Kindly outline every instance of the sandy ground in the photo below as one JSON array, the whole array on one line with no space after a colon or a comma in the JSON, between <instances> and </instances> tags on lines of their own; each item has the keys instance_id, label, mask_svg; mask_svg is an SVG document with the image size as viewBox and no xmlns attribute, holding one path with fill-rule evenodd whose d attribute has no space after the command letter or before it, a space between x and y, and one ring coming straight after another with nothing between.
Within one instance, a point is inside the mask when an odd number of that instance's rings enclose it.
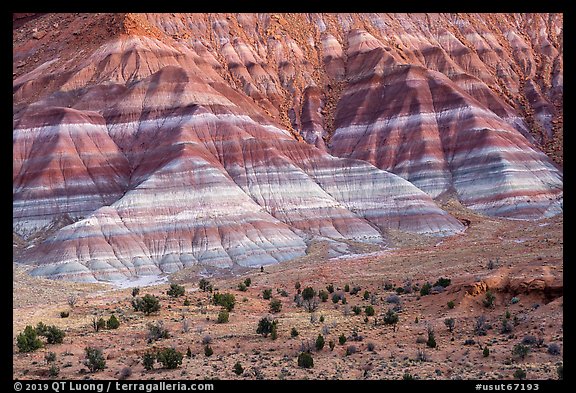
<instances>
[{"instance_id":1,"label":"sandy ground","mask_svg":"<svg viewBox=\"0 0 576 393\"><path fill-rule=\"evenodd\" d=\"M59 379L118 379L123 369L130 370L130 379L401 379L406 372L420 379L512 379L516 368L525 369L528 379L557 379L556 369L562 362L562 355L551 355L546 350L551 342L563 349L563 216L534 221L504 220L479 216L452 203L443 206L456 217L471 221L464 234L442 239L390 234L392 249L379 251L372 246L350 245L362 254L329 259L327 243L315 243L310 246L309 255L286 263L254 270L244 269L226 273L201 267L187 269L172 276L170 280L183 284L186 289L185 297L171 299L166 295L167 283L156 285L150 278L117 286L59 282L28 277L23 266L14 266L13 353L14 378L29 379L48 378L48 366L44 360L45 352L56 352ZM434 283L440 277L451 278L451 284L441 293L423 296L416 292L400 295L402 308L396 330L382 323L382 316L392 305L386 299L395 292L384 288L387 282L399 287L409 280L414 284ZM319 290L332 283L337 291L346 285L362 287L358 294L345 293L347 305L333 303L331 297L312 314L297 306L293 300L296 281ZM15 336L27 325L35 325L40 321L66 330L64 343L45 347L33 353L18 353ZM176 370L161 369L158 363L153 371L144 371L140 357L148 350L174 347L185 354L188 347L192 353ZM234 293L237 302L227 324L215 323L220 307L209 302L210 295L197 289L199 277L208 275L217 291ZM269 301L262 298L262 291L268 288L282 303L282 311L273 315L278 321L278 336L276 340L256 334L258 320L269 313ZM141 287L140 295L151 293L161 297L161 312L147 316L133 310L131 291L133 284ZM90 374L84 364L84 349L87 345L101 348L107 358L105 370ZM169 331L171 337L148 344L146 323L162 320ZM542 340L542 345L533 345L526 359L514 359L511 349L529 335ZM108 318L113 312L122 323L119 329L94 332L91 325L94 316ZM297 367L297 357L304 342L312 342L313 369ZM355 315L350 309L356 305L363 308L371 303L362 296L365 290L375 295L376 316ZM491 327L485 336L476 336L473 329L477 319L483 314ZM511 333L501 333L502 320L507 310L514 325ZM426 342L428 325L434 329L437 348L428 348ZM497 296L492 309L482 305L488 289ZM214 354L206 358L202 341L209 334ZM319 334L324 334L326 346L317 352L313 344ZM250 276L252 283L246 292L238 291L237 284ZM455 318L454 332L450 333L444 323L445 318ZM238 376L232 371L236 361L241 363L245 372ZM66 301L71 293L80 299L72 309ZM342 333L350 339L343 345L339 345L338 338ZM488 261L499 260L495 269L487 269ZM356 346L356 354L345 355L350 345ZM69 318L60 318L60 311L70 310ZM292 339L290 332L294 326L300 335ZM352 341L354 330L363 340ZM484 347L489 347L489 357L482 356ZM475 345L463 345L467 339L474 339ZM337 344L332 352L328 346L329 340ZM281 288L288 292L287 298L279 295ZM447 307L449 301L456 303L452 310ZM184 331L183 319L187 321L188 330ZM520 300L514 304L510 302L514 296ZM368 350L368 343L374 344L374 350Z\"/></svg>"}]
</instances>

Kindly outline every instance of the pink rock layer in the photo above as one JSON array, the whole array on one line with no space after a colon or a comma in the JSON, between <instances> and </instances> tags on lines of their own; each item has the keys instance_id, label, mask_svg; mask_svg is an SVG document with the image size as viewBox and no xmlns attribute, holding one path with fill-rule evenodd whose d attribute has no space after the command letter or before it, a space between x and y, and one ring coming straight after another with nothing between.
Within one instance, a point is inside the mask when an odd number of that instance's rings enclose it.
<instances>
[{"instance_id":1,"label":"pink rock layer","mask_svg":"<svg viewBox=\"0 0 576 393\"><path fill-rule=\"evenodd\" d=\"M518 218L537 218L562 212L562 173L536 146L542 138L531 131L536 118L551 126L542 128L553 139L562 89L558 17L530 16L547 29L529 39L517 32L525 16L486 16L483 27L472 18L453 20L455 16L331 14L188 14L96 15L48 14L26 19L14 31L13 228L18 234L30 237L64 216L75 221L23 254L19 261L38 265L32 274L81 281L115 280L137 275L169 273L193 264L258 266L302 256L310 239L353 240L386 244L388 230L447 236L464 230L462 225L436 205L431 198L451 192L466 205L483 213ZM529 119L512 106L526 94L537 100L537 116ZM33 28L43 32L49 25L60 27L30 39ZM442 26L442 32L424 29L426 18L436 21L426 26ZM517 84L519 74L527 83Z\"/></svg>"}]
</instances>

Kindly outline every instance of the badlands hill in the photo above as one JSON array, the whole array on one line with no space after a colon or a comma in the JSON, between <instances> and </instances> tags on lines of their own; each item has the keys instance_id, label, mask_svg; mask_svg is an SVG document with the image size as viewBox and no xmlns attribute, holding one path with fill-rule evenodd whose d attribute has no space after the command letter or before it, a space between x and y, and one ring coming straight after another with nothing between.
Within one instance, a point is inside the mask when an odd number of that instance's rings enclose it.
<instances>
[{"instance_id":1,"label":"badlands hill","mask_svg":"<svg viewBox=\"0 0 576 393\"><path fill-rule=\"evenodd\" d=\"M115 280L138 275L169 273L198 264L217 267L260 266L302 257L313 240L328 242L332 254L345 253L358 242L387 246L400 234L441 237L463 232L466 226L436 203L451 198L480 215L534 220L562 214L563 50L563 15L535 14L500 15L257 14L13 14L13 221L15 261L35 265L32 275L79 281Z\"/></svg>"}]
</instances>

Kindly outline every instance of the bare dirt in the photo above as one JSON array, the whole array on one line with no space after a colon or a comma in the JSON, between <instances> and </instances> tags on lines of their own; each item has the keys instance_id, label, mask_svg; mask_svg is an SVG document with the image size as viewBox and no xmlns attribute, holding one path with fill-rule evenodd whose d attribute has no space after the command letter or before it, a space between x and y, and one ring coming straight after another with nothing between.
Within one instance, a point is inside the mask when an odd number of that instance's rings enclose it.
<instances>
[{"instance_id":1,"label":"bare dirt","mask_svg":"<svg viewBox=\"0 0 576 393\"><path fill-rule=\"evenodd\" d=\"M236 304L228 323L216 323L220 307L211 303L210 294L198 290L199 275L208 271L199 267L178 272L171 279L184 285L187 294L175 300L166 295L167 284L140 288L140 296L149 293L159 296L162 306L160 312L147 316L133 310L131 289L118 289L104 284L94 285L60 282L28 277L23 266L14 266L13 353L14 379L48 379L48 366L44 358L46 352L56 353L60 379L119 379L123 369L130 369L130 379L401 379L407 373L419 379L512 379L517 368L525 369L528 379L555 379L563 356L548 354L548 345L555 342L563 351L563 216L531 222L481 217L449 200L442 207L460 219L469 221L469 228L462 234L447 238L407 238L399 234L391 234L395 248L379 252L373 247L362 250L365 254L329 259L327 244L312 243L308 256L274 266L226 273L211 271L210 281L219 292L230 292L236 296ZM62 344L50 345L31 353L19 353L15 337L28 325L36 325L39 321L62 328L67 333ZM440 277L451 278L451 284L440 293L421 296L418 291L399 295L402 307L396 329L383 323L382 315L394 305L386 301L395 291L385 289L385 284L402 287L408 280L413 284L433 283ZM296 281L319 290L333 283L336 292L344 292L348 304L321 302L316 312L310 313L293 302ZM192 354L175 370L161 369L157 363L153 371L145 371L140 360L145 351L173 347L185 354L189 347ZM278 322L278 338L274 340L256 333L258 321L269 313L269 300L263 300L262 290L272 288L272 297L282 301L282 311L272 315ZM104 371L89 373L84 363L84 349L87 345L101 348L107 359ZM163 320L171 337L148 344L146 324ZM118 329L95 332L91 325L94 316L108 318L113 312L122 323ZM311 342L314 367L309 369L298 368L297 361L303 342ZM512 351L528 335L536 338L526 359L514 358ZM365 322L364 308L372 302L362 297L365 290L375 295L375 314ZM479 316L485 316L490 327L484 336L475 335L474 326ZM213 355L206 358L201 340L210 335ZM510 313L511 332L500 333L506 310ZM434 330L436 348L429 348L426 343L428 326ZM313 348L318 334L323 334L326 344L319 352ZM346 284L362 287L355 296L342 291ZM237 285L249 276L252 283L245 292L238 291ZM494 307L483 305L488 290L495 295ZM448 318L455 318L454 332L450 333L443 321ZM236 361L241 363L245 373L238 376L232 371ZM72 309L66 302L71 293L80 299ZM349 339L343 346L337 342L342 333ZM349 346L356 347L356 354L345 355ZM60 318L60 311L70 310L69 318ZM363 310L356 316L351 308L357 305ZM300 334L293 338L290 333L293 326ZM287 298L278 294L281 288L288 292ZM328 341L336 342L334 350L329 350ZM363 340L353 341L354 330ZM487 267L490 260L496 262L493 270ZM475 340L473 345L463 345L469 338ZM187 321L189 329L185 333L183 320ZM448 307L449 300L455 303L453 310ZM487 346L490 355L482 356ZM186 298L191 305L183 306Z\"/></svg>"}]
</instances>

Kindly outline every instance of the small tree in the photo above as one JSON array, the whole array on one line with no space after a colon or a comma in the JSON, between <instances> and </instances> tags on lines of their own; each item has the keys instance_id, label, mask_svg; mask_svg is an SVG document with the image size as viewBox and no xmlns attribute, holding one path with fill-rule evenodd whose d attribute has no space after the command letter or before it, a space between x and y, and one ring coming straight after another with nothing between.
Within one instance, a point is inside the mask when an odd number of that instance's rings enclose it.
<instances>
[{"instance_id":1,"label":"small tree","mask_svg":"<svg viewBox=\"0 0 576 393\"><path fill-rule=\"evenodd\" d=\"M483 336L487 334L488 324L484 315L480 315L476 320L475 326L474 328L475 334L479 336Z\"/></svg>"},{"instance_id":2,"label":"small tree","mask_svg":"<svg viewBox=\"0 0 576 393\"><path fill-rule=\"evenodd\" d=\"M291 332L291 337L293 337L293 338L298 336L299 334L298 330L294 327L292 327Z\"/></svg>"},{"instance_id":3,"label":"small tree","mask_svg":"<svg viewBox=\"0 0 576 393\"><path fill-rule=\"evenodd\" d=\"M277 323L277 321L272 319L273 318L266 316L268 317L263 317L259 322L256 333L259 334L263 335L265 337L269 336L267 335L271 333L272 333L273 328Z\"/></svg>"},{"instance_id":4,"label":"small tree","mask_svg":"<svg viewBox=\"0 0 576 393\"><path fill-rule=\"evenodd\" d=\"M27 326L22 333L20 333L16 339L16 344L20 352L32 352L38 349L38 348L42 348L42 341L38 338L38 334L35 329L31 326Z\"/></svg>"},{"instance_id":5,"label":"small tree","mask_svg":"<svg viewBox=\"0 0 576 393\"><path fill-rule=\"evenodd\" d=\"M282 302L278 299L272 299L270 302L270 312L275 313L277 313L281 311L282 307Z\"/></svg>"},{"instance_id":6,"label":"small tree","mask_svg":"<svg viewBox=\"0 0 576 393\"><path fill-rule=\"evenodd\" d=\"M93 317L92 322L92 326L95 332L97 332L100 330L105 328L106 326L106 322L102 317L98 318L97 317Z\"/></svg>"},{"instance_id":7,"label":"small tree","mask_svg":"<svg viewBox=\"0 0 576 393\"><path fill-rule=\"evenodd\" d=\"M170 297L175 298L182 296L185 294L185 288L182 286L178 284L174 283L172 283L169 288L167 292L167 293Z\"/></svg>"},{"instance_id":8,"label":"small tree","mask_svg":"<svg viewBox=\"0 0 576 393\"><path fill-rule=\"evenodd\" d=\"M157 352L156 358L158 362L162 364L163 368L168 369L174 369L178 367L178 366L182 364L183 354L174 348L166 348Z\"/></svg>"},{"instance_id":9,"label":"small tree","mask_svg":"<svg viewBox=\"0 0 576 393\"><path fill-rule=\"evenodd\" d=\"M221 324L223 323L227 323L229 320L229 313L226 309L222 309L218 314L217 323Z\"/></svg>"},{"instance_id":10,"label":"small tree","mask_svg":"<svg viewBox=\"0 0 576 393\"><path fill-rule=\"evenodd\" d=\"M331 351L333 351L335 347L335 342L331 340L329 342L329 347Z\"/></svg>"},{"instance_id":11,"label":"small tree","mask_svg":"<svg viewBox=\"0 0 576 393\"><path fill-rule=\"evenodd\" d=\"M347 340L346 336L342 333L339 337L339 343L340 345L344 345L345 344Z\"/></svg>"},{"instance_id":12,"label":"small tree","mask_svg":"<svg viewBox=\"0 0 576 393\"><path fill-rule=\"evenodd\" d=\"M444 321L445 326L448 328L449 332L453 332L455 324L455 319L453 318L446 318Z\"/></svg>"},{"instance_id":13,"label":"small tree","mask_svg":"<svg viewBox=\"0 0 576 393\"><path fill-rule=\"evenodd\" d=\"M213 353L213 351L211 347L207 344L206 344L204 348L204 352L206 357L210 357Z\"/></svg>"},{"instance_id":14,"label":"small tree","mask_svg":"<svg viewBox=\"0 0 576 393\"><path fill-rule=\"evenodd\" d=\"M318 297L313 297L311 298L302 300L302 305L308 312L312 312L316 310L317 309L319 305L319 301Z\"/></svg>"},{"instance_id":15,"label":"small tree","mask_svg":"<svg viewBox=\"0 0 576 393\"><path fill-rule=\"evenodd\" d=\"M483 350L483 357L488 357L490 353L488 346L485 346Z\"/></svg>"},{"instance_id":16,"label":"small tree","mask_svg":"<svg viewBox=\"0 0 576 393\"><path fill-rule=\"evenodd\" d=\"M145 370L149 371L153 369L155 361L156 361L156 355L152 352L147 352L143 355L142 359L142 363Z\"/></svg>"},{"instance_id":17,"label":"small tree","mask_svg":"<svg viewBox=\"0 0 576 393\"><path fill-rule=\"evenodd\" d=\"M365 307L365 312L366 316L373 316L375 313L375 311L372 305L369 305Z\"/></svg>"},{"instance_id":18,"label":"small tree","mask_svg":"<svg viewBox=\"0 0 576 393\"><path fill-rule=\"evenodd\" d=\"M271 338L272 340L276 340L278 336L278 333L276 321L273 324L271 332Z\"/></svg>"},{"instance_id":19,"label":"small tree","mask_svg":"<svg viewBox=\"0 0 576 393\"><path fill-rule=\"evenodd\" d=\"M298 290L301 288L301 284L298 280L295 284L295 289Z\"/></svg>"},{"instance_id":20,"label":"small tree","mask_svg":"<svg viewBox=\"0 0 576 393\"><path fill-rule=\"evenodd\" d=\"M140 292L140 288L138 287L133 287L131 293L132 297L136 297Z\"/></svg>"},{"instance_id":21,"label":"small tree","mask_svg":"<svg viewBox=\"0 0 576 393\"><path fill-rule=\"evenodd\" d=\"M349 284L345 284L344 289L345 292L349 292L350 291L350 287Z\"/></svg>"},{"instance_id":22,"label":"small tree","mask_svg":"<svg viewBox=\"0 0 576 393\"><path fill-rule=\"evenodd\" d=\"M106 362L102 350L96 348L90 347L85 347L85 354L86 358L84 363L88 368L93 373L97 371L105 369Z\"/></svg>"},{"instance_id":23,"label":"small tree","mask_svg":"<svg viewBox=\"0 0 576 393\"><path fill-rule=\"evenodd\" d=\"M237 361L234 366L233 372L237 375L241 375L244 371L244 370L240 362L238 361Z\"/></svg>"},{"instance_id":24,"label":"small tree","mask_svg":"<svg viewBox=\"0 0 576 393\"><path fill-rule=\"evenodd\" d=\"M107 330L108 329L117 329L120 325L120 323L116 316L113 313L106 323Z\"/></svg>"},{"instance_id":25,"label":"small tree","mask_svg":"<svg viewBox=\"0 0 576 393\"><path fill-rule=\"evenodd\" d=\"M212 286L210 282L206 279L205 278L201 278L199 282L199 288L204 292L212 292Z\"/></svg>"},{"instance_id":26,"label":"small tree","mask_svg":"<svg viewBox=\"0 0 576 393\"><path fill-rule=\"evenodd\" d=\"M309 352L302 352L298 357L298 366L304 368L311 368L315 365L314 364L312 356Z\"/></svg>"},{"instance_id":27,"label":"small tree","mask_svg":"<svg viewBox=\"0 0 576 393\"><path fill-rule=\"evenodd\" d=\"M325 342L324 337L320 334L319 334L316 340L315 345L317 351L318 351L322 350L325 344Z\"/></svg>"},{"instance_id":28,"label":"small tree","mask_svg":"<svg viewBox=\"0 0 576 393\"><path fill-rule=\"evenodd\" d=\"M431 348L435 348L437 344L436 344L434 331L431 325L429 325L427 329L428 335L428 339L426 343L427 347Z\"/></svg>"},{"instance_id":29,"label":"small tree","mask_svg":"<svg viewBox=\"0 0 576 393\"><path fill-rule=\"evenodd\" d=\"M264 289L263 292L263 299L268 300L272 297L272 289Z\"/></svg>"},{"instance_id":30,"label":"small tree","mask_svg":"<svg viewBox=\"0 0 576 393\"><path fill-rule=\"evenodd\" d=\"M193 357L192 356L192 352L190 348L191 347L187 347L186 357L187 356L189 358Z\"/></svg>"},{"instance_id":31,"label":"small tree","mask_svg":"<svg viewBox=\"0 0 576 393\"><path fill-rule=\"evenodd\" d=\"M146 294L141 298L137 298L133 299L132 304L135 311L142 311L145 315L149 315L152 313L160 310L160 303L158 298L154 295Z\"/></svg>"}]
</instances>

